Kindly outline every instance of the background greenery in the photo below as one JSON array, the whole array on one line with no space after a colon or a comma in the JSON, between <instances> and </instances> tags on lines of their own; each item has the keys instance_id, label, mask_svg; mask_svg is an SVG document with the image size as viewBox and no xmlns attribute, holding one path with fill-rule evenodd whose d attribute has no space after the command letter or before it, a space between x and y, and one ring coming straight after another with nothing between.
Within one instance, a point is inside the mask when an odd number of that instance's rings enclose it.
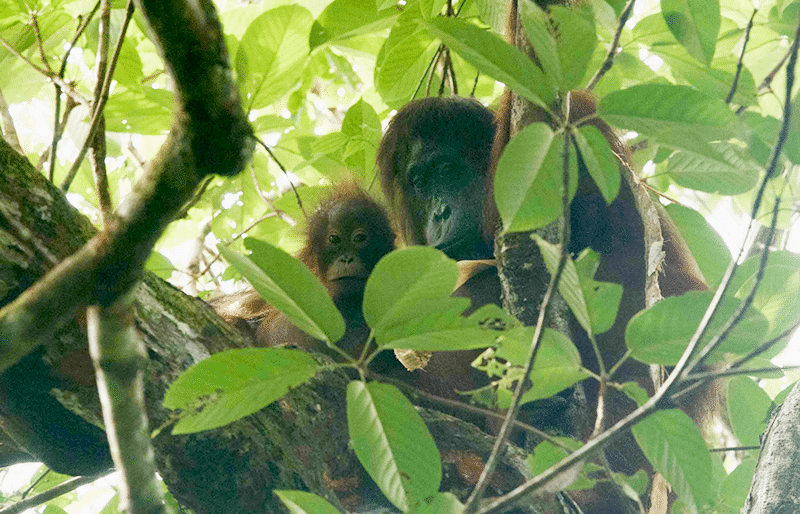
<instances>
[{"instance_id":1,"label":"background greenery","mask_svg":"<svg viewBox=\"0 0 800 514\"><path fill-rule=\"evenodd\" d=\"M374 162L378 140L393 112L411 99L453 87L434 72L441 44L448 45L460 96L472 94L493 108L506 84L522 95L548 105L557 92L586 86L606 57L625 1L590 0L582 11L553 10L551 26L528 12L526 30L541 37L543 71L501 42L505 1L469 0L452 4L458 19L440 17L446 0L414 0L396 5L394 0L307 1L216 2L224 25L232 66L257 136L271 148L274 158L258 146L249 170L234 179L213 178L183 218L174 222L159 243L148 267L193 295L234 289L241 273L219 258L218 245L244 252L243 233L294 253L301 245L305 216L336 182L352 177L380 197ZM695 2L638 0L622 35L613 68L594 87L602 117L619 128L636 148L637 169L650 188L682 203L668 207L711 285L717 285L732 256L726 245L739 245L766 168L783 118L786 61L800 14L800 2L791 0ZM3 135L57 184L62 184L86 139L95 82L98 23L94 18L69 50L80 21L96 6L94 0L56 1L0 0L0 86ZM118 205L161 144L171 124L172 100L168 76L137 12L125 36L105 112L108 175L113 204ZM727 343L726 351L742 354L795 325L800 315L800 261L788 251L772 255L754 305L757 309ZM752 450L723 462L716 454L702 467L694 447L667 450L682 470L696 470L679 493L690 510L696 503L716 512L738 512L746 495L757 452ZM630 342L633 356L647 362L673 365L709 296L697 294L661 303L649 318L632 323ZM793 118L776 174L768 183L758 221L768 226L774 206L779 205L777 251L793 244L800 155L800 111ZM737 437L743 445L757 445L766 415L797 373L768 381L765 374L731 379L729 414ZM507 226L530 229L549 221L560 208L541 198L534 210L516 209L530 197L512 171L497 201ZM48 76L57 75L65 59L63 77L78 105L70 112L66 94L61 97L60 114L68 113L53 170L49 169L56 101ZM89 162L84 160L69 188L69 200L98 222L98 202ZM724 311L731 312L751 288L758 266L752 259L741 267ZM637 441L658 440L676 419L654 417L637 427ZM74 493L49 503L47 512L85 508ZM110 40L116 40L125 12L125 2L113 1ZM4 494L21 494L28 486L5 485ZM52 474L33 488L40 491L56 481ZM800 103L794 95L790 100L793 114ZM773 357L785 345L779 345L765 357ZM761 359L753 367L770 365Z\"/></svg>"}]
</instances>

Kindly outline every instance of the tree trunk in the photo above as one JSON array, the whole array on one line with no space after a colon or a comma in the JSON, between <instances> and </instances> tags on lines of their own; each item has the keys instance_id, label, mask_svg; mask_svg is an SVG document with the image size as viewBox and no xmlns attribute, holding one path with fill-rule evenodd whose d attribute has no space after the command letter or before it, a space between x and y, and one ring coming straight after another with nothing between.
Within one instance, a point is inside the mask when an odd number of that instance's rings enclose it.
<instances>
[{"instance_id":1,"label":"tree trunk","mask_svg":"<svg viewBox=\"0 0 800 514\"><path fill-rule=\"evenodd\" d=\"M341 508L340 498L347 498L348 507L364 512L387 504L363 472L348 444L344 393L348 378L344 371L326 372L256 414L216 430L188 435L172 436L168 425L153 439L159 472L175 497L195 512L228 514L285 511L271 491L278 489L298 489L316 492ZM0 425L13 441L0 440L0 462L42 461L57 471L73 475L94 473L111 467L94 380L81 319L62 327L51 342L39 348L4 373L0 382ZM0 138L0 225L4 240L0 266L4 286L0 306L10 302L60 260L80 248L95 230L66 200L61 193ZM148 272L137 288L134 321L150 355L145 378L148 413L153 429L165 425L173 414L161 405L165 390L183 370L218 351L249 346L251 342L221 319L206 303L184 294ZM445 479L442 488L464 498L473 483L475 462L483 462L491 448L491 438L472 425L425 408L424 416L445 460ZM528 470L520 453L510 446L492 492L506 492L521 483ZM538 512L561 512L555 494L536 500Z\"/></svg>"},{"instance_id":2,"label":"tree trunk","mask_svg":"<svg viewBox=\"0 0 800 514\"><path fill-rule=\"evenodd\" d=\"M766 432L762 437L762 446L752 484L742 512L746 514L780 514L800 511L800 445L800 382L798 382L779 409L774 412Z\"/></svg>"}]
</instances>

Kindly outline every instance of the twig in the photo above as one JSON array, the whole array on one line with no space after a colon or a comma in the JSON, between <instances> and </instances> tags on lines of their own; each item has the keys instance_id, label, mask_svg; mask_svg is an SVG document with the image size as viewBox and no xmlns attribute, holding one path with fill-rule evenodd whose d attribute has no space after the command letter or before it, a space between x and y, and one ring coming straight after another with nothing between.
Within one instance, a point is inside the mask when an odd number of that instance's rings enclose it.
<instances>
[{"instance_id":1,"label":"twig","mask_svg":"<svg viewBox=\"0 0 800 514\"><path fill-rule=\"evenodd\" d=\"M760 285L763 280L770 252L770 245L765 245L762 251L758 270L752 287L745 299L739 306L735 312L726 322L722 328L700 352L693 367L696 368L702 367L705 361L714 350L727 339L733 329L743 320L754 300ZM771 240L775 232L779 210L780 198L776 198L776 201L770 226L768 240ZM688 376L688 372L684 377Z\"/></svg>"},{"instance_id":2,"label":"twig","mask_svg":"<svg viewBox=\"0 0 800 514\"><path fill-rule=\"evenodd\" d=\"M50 149L50 164L48 172L50 182L54 182L54 176L58 143L68 120L68 117L75 105L74 99L67 95L68 103L65 109L63 121L60 121L61 93L61 88L59 84L54 83L55 91L55 103L53 128L53 136ZM80 23L65 53L60 66L58 75L62 80L64 76L69 56L77 41L83 33L99 8L102 0L98 0L93 8L90 12ZM70 108L70 100L73 104ZM41 163L37 168L41 169Z\"/></svg>"},{"instance_id":3,"label":"twig","mask_svg":"<svg viewBox=\"0 0 800 514\"><path fill-rule=\"evenodd\" d=\"M11 117L8 105L1 91L0 92L0 122L2 122L0 126L0 133L4 138L20 155L24 155L24 152L19 141L12 116Z\"/></svg>"},{"instance_id":4,"label":"twig","mask_svg":"<svg viewBox=\"0 0 800 514\"><path fill-rule=\"evenodd\" d=\"M4 38L0 37L0 43L11 53L25 62L35 70L43 75L52 82L59 85L66 94L74 98L79 103L85 105L90 105L90 101L73 87L74 86L57 75L42 68L34 63L28 58L18 51L10 44Z\"/></svg>"},{"instance_id":5,"label":"twig","mask_svg":"<svg viewBox=\"0 0 800 514\"><path fill-rule=\"evenodd\" d=\"M36 13L31 13L31 22L33 29L34 35L40 55L40 57L45 68L49 73L53 73L48 61L43 42L40 30Z\"/></svg>"},{"instance_id":6,"label":"twig","mask_svg":"<svg viewBox=\"0 0 800 514\"><path fill-rule=\"evenodd\" d=\"M737 66L731 89L725 100L726 104L730 104L737 89L739 80L743 66L743 60L753 26L754 22L754 18L758 9L754 9L746 29L744 42L738 59Z\"/></svg>"},{"instance_id":7,"label":"twig","mask_svg":"<svg viewBox=\"0 0 800 514\"><path fill-rule=\"evenodd\" d=\"M36 166L36 170L41 170L45 162L49 162L50 166L48 172L48 180L52 183L55 167L55 151L61 136L67 125L70 116L77 104L72 97L66 95L66 104L64 108L63 118L54 120L53 142L50 147L43 152ZM60 104L60 99L57 103Z\"/></svg>"},{"instance_id":8,"label":"twig","mask_svg":"<svg viewBox=\"0 0 800 514\"><path fill-rule=\"evenodd\" d=\"M594 75L586 87L588 90L592 90L607 72L612 68L619 44L620 38L625 25L630 17L635 0L628 0L621 13L617 29L613 38L612 43L601 66Z\"/></svg>"},{"instance_id":9,"label":"twig","mask_svg":"<svg viewBox=\"0 0 800 514\"><path fill-rule=\"evenodd\" d=\"M110 195L105 160L106 154L105 117L101 114L96 133L90 144L89 157L93 172L98 199L100 214L103 226L107 225L113 215L113 207ZM99 99L102 94L104 78L106 74L109 42L110 16L111 5L109 0L102 0L101 14L99 20L99 35L98 40L96 82L94 91L93 104L98 105Z\"/></svg>"},{"instance_id":10,"label":"twig","mask_svg":"<svg viewBox=\"0 0 800 514\"><path fill-rule=\"evenodd\" d=\"M0 510L0 514L18 514L52 500L62 495L72 491L83 485L89 484L110 473L111 469L101 474L90 476L80 476L71 478L48 490L25 499L11 505Z\"/></svg>"},{"instance_id":11,"label":"twig","mask_svg":"<svg viewBox=\"0 0 800 514\"><path fill-rule=\"evenodd\" d=\"M260 138L253 136L253 139L262 146L272 159L279 167L286 177L295 195L299 207L305 216L307 217L302 201L293 181L286 168L268 146ZM293 226L297 223L288 216L289 220L283 220ZM276 212L279 211L271 205Z\"/></svg>"},{"instance_id":12,"label":"twig","mask_svg":"<svg viewBox=\"0 0 800 514\"><path fill-rule=\"evenodd\" d=\"M466 502L463 510L464 514L469 514L477 512L485 491L497 466L502 451L511 431L511 427L518 414L523 393L530 384L530 373L539 350L547 311L552 297L556 290L567 261L570 232L569 227L570 204L569 197L569 156L570 136L567 132L564 136L564 142L562 152L562 214L561 253L558 265L552 277L539 307L539 313L526 364L522 372L522 379L518 381L509 407L506 416L497 436L491 453L472 492ZM569 95L567 95L565 119L569 119Z\"/></svg>"},{"instance_id":13,"label":"twig","mask_svg":"<svg viewBox=\"0 0 800 514\"><path fill-rule=\"evenodd\" d=\"M250 169L251 178L257 193L264 203L265 203L275 212L278 217L291 226L296 226L297 222L284 211L276 207L274 202L263 190L260 185L254 168L251 164ZM303 209L304 218L308 216ZM301 209L302 211L302 204Z\"/></svg>"},{"instance_id":14,"label":"twig","mask_svg":"<svg viewBox=\"0 0 800 514\"><path fill-rule=\"evenodd\" d=\"M778 73L792 53L791 47L778 62L774 68L767 74L761 84L757 88L759 92L771 89L771 85Z\"/></svg>"},{"instance_id":15,"label":"twig","mask_svg":"<svg viewBox=\"0 0 800 514\"><path fill-rule=\"evenodd\" d=\"M89 131L86 139L70 170L62 183L60 187L62 191L67 192L98 130L102 116L103 111L108 98L112 78L126 32L134 11L134 5L132 0L128 0L126 15L121 28L116 44L114 54L106 74L102 87L101 94L98 100L93 106L92 116Z\"/></svg>"},{"instance_id":16,"label":"twig","mask_svg":"<svg viewBox=\"0 0 800 514\"><path fill-rule=\"evenodd\" d=\"M477 414L498 420L505 420L505 415L495 411L479 407L459 401L435 395L416 388L405 382L372 372L367 370L366 376L374 379L378 379L383 382L390 383L394 385L406 393L413 396L420 397L432 402L457 410ZM515 419L513 421L514 427L520 429L533 435L535 438L545 440L557 447L568 452L572 450L556 437L544 431Z\"/></svg>"},{"instance_id":17,"label":"twig","mask_svg":"<svg viewBox=\"0 0 800 514\"><path fill-rule=\"evenodd\" d=\"M250 230L267 219L272 218L277 216L277 213L273 211L265 214L259 218L253 221L250 225L246 227L240 232L231 238L229 241L220 243L226 246L230 245L234 241L240 238ZM206 266L203 271L199 273L198 277L209 272L212 265L220 259L220 255L218 253Z\"/></svg>"},{"instance_id":18,"label":"twig","mask_svg":"<svg viewBox=\"0 0 800 514\"><path fill-rule=\"evenodd\" d=\"M740 446L738 447L714 448L708 450L711 452L728 452L737 451L758 450L762 447L758 446Z\"/></svg>"},{"instance_id":19,"label":"twig","mask_svg":"<svg viewBox=\"0 0 800 514\"><path fill-rule=\"evenodd\" d=\"M800 368L800 366L796 366L752 368L741 368L735 369L731 368L720 371L714 371L703 373L696 373L688 375L686 381L702 381L704 382L718 378L732 376L751 375L765 373L780 373L786 371L792 371ZM672 398L676 398L682 395L683 391L677 393Z\"/></svg>"},{"instance_id":20,"label":"twig","mask_svg":"<svg viewBox=\"0 0 800 514\"><path fill-rule=\"evenodd\" d=\"M665 397L669 397L687 371L691 372L689 362L708 329L721 300L728 288L735 271L737 259L732 260L701 321L673 371L650 399L631 413L561 461L533 479L521 485L510 492L493 500L485 508L480 510L480 514L498 514L505 511L507 507L520 500L527 495L547 485L560 475L598 450L610 439L618 433L630 427L656 410ZM797 49L798 37L795 37L790 63L787 67L787 91L791 92L795 64L797 57ZM762 185L756 200L759 205L770 174L769 171L762 180ZM774 152L779 155L782 144L778 144ZM739 251L739 257L745 251L743 242ZM781 132L787 127L789 120L785 119ZM787 94L787 105L792 95ZM753 212L758 213L755 205ZM800 33L800 24L798 24L798 33ZM755 214L751 218L755 220Z\"/></svg>"}]
</instances>

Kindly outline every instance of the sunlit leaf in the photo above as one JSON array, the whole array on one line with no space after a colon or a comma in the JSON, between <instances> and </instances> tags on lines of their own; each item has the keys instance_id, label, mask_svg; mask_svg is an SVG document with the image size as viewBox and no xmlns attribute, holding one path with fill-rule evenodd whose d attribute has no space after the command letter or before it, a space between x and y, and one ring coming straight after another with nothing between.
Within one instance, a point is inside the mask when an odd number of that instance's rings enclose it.
<instances>
[{"instance_id":1,"label":"sunlit leaf","mask_svg":"<svg viewBox=\"0 0 800 514\"><path fill-rule=\"evenodd\" d=\"M493 78L502 82L516 92L537 104L548 108L555 98L555 90L549 86L550 82L544 75L542 71L531 59L518 49L505 42L498 36L473 24L457 18L441 17L428 22L427 26L432 34L482 72Z\"/></svg>"},{"instance_id":2,"label":"sunlit leaf","mask_svg":"<svg viewBox=\"0 0 800 514\"><path fill-rule=\"evenodd\" d=\"M267 106L286 94L288 89L299 80L309 53L308 39L312 21L311 13L304 8L296 5L287 5L272 9L260 15L250 24L241 41L236 56L236 70L242 95L245 99L245 104L253 109Z\"/></svg>"},{"instance_id":3,"label":"sunlit leaf","mask_svg":"<svg viewBox=\"0 0 800 514\"><path fill-rule=\"evenodd\" d=\"M315 494L309 492L292 490L275 490L273 491L289 510L291 514L339 514L339 511L323 498Z\"/></svg>"},{"instance_id":4,"label":"sunlit leaf","mask_svg":"<svg viewBox=\"0 0 800 514\"><path fill-rule=\"evenodd\" d=\"M694 291L675 297L670 297L639 313L630 321L626 329L625 341L633 357L647 363L675 366L700 322L714 294L710 291ZM765 340L769 326L767 319L758 311L751 308L725 341L711 356L719 359L723 352L733 352L739 354L745 354L754 349ZM742 303L734 297L724 297L705 337L700 342L701 346L708 342L711 336L717 334L722 326Z\"/></svg>"},{"instance_id":5,"label":"sunlit leaf","mask_svg":"<svg viewBox=\"0 0 800 514\"><path fill-rule=\"evenodd\" d=\"M316 339L332 342L337 342L345 333L345 323L329 294L317 277L304 265L283 251L267 243L248 237L244 245L253 252L249 258L241 255L221 245L218 246L220 252L250 283L253 287L268 303L281 311L296 326Z\"/></svg>"},{"instance_id":6,"label":"sunlit leaf","mask_svg":"<svg viewBox=\"0 0 800 514\"><path fill-rule=\"evenodd\" d=\"M347 414L351 443L356 456L387 498L398 508L405 511L437 492L442 475L441 458L431 435L415 408L397 388L391 385L372 382L368 384L360 381L353 381L347 387Z\"/></svg>"},{"instance_id":7,"label":"sunlit leaf","mask_svg":"<svg viewBox=\"0 0 800 514\"><path fill-rule=\"evenodd\" d=\"M165 394L164 406L171 409L180 409L184 411L180 420L172 430L173 434L191 433L216 428L240 419L259 410L285 395L289 389L304 383L316 374L318 367L313 357L309 354L300 350L256 348L247 348L226 351L215 354L188 369L175 380Z\"/></svg>"},{"instance_id":8,"label":"sunlit leaf","mask_svg":"<svg viewBox=\"0 0 800 514\"><path fill-rule=\"evenodd\" d=\"M714 55L720 24L720 7L719 0L661 0L662 14L667 25L675 37L693 57L704 63L710 63Z\"/></svg>"},{"instance_id":9,"label":"sunlit leaf","mask_svg":"<svg viewBox=\"0 0 800 514\"><path fill-rule=\"evenodd\" d=\"M635 425L632 429L634 437L656 471L662 474L678 494L683 502L694 512L699 512L702 506L711 500L714 489L712 483L709 479L712 471L710 454L696 424L681 410L671 409L657 412Z\"/></svg>"}]
</instances>

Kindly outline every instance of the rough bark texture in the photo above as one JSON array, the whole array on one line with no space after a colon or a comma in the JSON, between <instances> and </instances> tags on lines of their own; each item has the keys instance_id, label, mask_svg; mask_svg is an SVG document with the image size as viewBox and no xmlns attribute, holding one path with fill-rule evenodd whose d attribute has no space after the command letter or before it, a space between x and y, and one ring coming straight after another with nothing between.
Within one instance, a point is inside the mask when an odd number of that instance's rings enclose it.
<instances>
[{"instance_id":1,"label":"rough bark texture","mask_svg":"<svg viewBox=\"0 0 800 514\"><path fill-rule=\"evenodd\" d=\"M372 512L387 508L380 495L364 475L348 446L344 394L348 378L343 372L327 372L256 414L220 429L191 435L172 436L166 428L154 440L158 469L174 496L197 513L245 513L285 511L271 491L275 489L298 489L314 491L340 506L341 497L353 511ZM93 376L80 319L62 328L55 338L0 376L0 423L15 441L0 445L0 457L17 463L25 457L19 447L26 449L30 460L40 460L64 473L87 474L110 466ZM8 303L63 257L78 249L93 233L91 226L28 162L0 138L0 236L4 242L0 256L0 274L3 278L2 304ZM147 405L152 427L162 426L170 414L161 404L166 387L184 370L214 352L247 346L249 341L219 318L205 302L187 296L149 273L137 287L135 311L137 327L150 355L145 377ZM487 457L492 440L473 426L433 411L424 413L445 460L445 479L441 490L451 491L463 498L476 475L475 466ZM519 454L511 451L496 479L495 492L507 491L522 482L526 467ZM536 500L538 512L559 512L557 499L553 496Z\"/></svg>"},{"instance_id":2,"label":"rough bark texture","mask_svg":"<svg viewBox=\"0 0 800 514\"><path fill-rule=\"evenodd\" d=\"M742 512L746 514L786 514L800 512L800 437L800 383L797 383L781 407L773 415L766 432L762 438L762 446L752 484Z\"/></svg>"}]
</instances>

